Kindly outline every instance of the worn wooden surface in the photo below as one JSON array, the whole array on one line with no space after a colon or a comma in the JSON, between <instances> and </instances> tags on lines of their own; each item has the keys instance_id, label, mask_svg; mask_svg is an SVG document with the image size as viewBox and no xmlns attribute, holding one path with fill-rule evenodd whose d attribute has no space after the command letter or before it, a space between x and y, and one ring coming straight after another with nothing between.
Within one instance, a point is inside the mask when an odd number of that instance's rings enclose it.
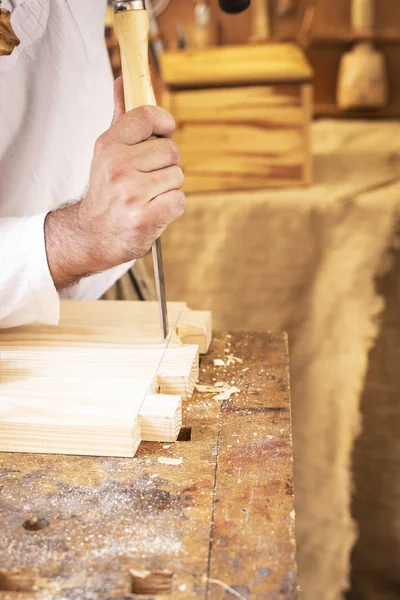
<instances>
[{"instance_id":1,"label":"worn wooden surface","mask_svg":"<svg viewBox=\"0 0 400 600\"><path fill-rule=\"evenodd\" d=\"M267 599L296 597L296 566L295 557L290 400L287 347L285 335L217 335L208 355L202 358L201 384L216 387L214 392L197 392L184 408L184 426L192 428L192 439L172 445L143 444L135 459L122 459L6 454L0 455L1 469L0 515L3 524L0 542L0 600L121 600L134 597L130 591L142 589L146 580L153 580L154 589L168 589L172 573L171 597L177 600L218 600L229 597ZM214 399L222 384L239 388L240 392L225 400ZM181 464L169 465L157 461L161 457L182 459ZM222 358L228 366L215 368L213 360ZM161 571L148 576L139 574L142 570ZM155 598L152 593L140 598ZM229 594L223 585L232 587Z\"/></svg>"}]
</instances>

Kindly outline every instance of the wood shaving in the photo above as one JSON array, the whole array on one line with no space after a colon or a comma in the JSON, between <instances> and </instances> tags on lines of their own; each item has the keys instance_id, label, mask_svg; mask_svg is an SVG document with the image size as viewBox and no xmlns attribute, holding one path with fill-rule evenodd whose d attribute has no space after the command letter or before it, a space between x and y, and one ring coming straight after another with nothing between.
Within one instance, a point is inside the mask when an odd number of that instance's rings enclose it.
<instances>
[{"instance_id":1,"label":"wood shaving","mask_svg":"<svg viewBox=\"0 0 400 600\"><path fill-rule=\"evenodd\" d=\"M228 400L231 398L232 394L239 393L241 390L234 385L230 385L223 382L215 382L214 386L204 385L196 385L195 388L198 392L203 393L213 393L218 392L214 397L213 395L213 400Z\"/></svg>"},{"instance_id":2,"label":"wood shaving","mask_svg":"<svg viewBox=\"0 0 400 600\"><path fill-rule=\"evenodd\" d=\"M178 459L167 457L159 457L158 459L158 463L168 465L175 465L173 466L181 465L183 462L183 457L182 457Z\"/></svg>"},{"instance_id":3,"label":"wood shaving","mask_svg":"<svg viewBox=\"0 0 400 600\"><path fill-rule=\"evenodd\" d=\"M231 386L229 387L213 397L213 400L229 400L234 393L239 393L240 389L235 386Z\"/></svg>"},{"instance_id":4,"label":"wood shaving","mask_svg":"<svg viewBox=\"0 0 400 600\"><path fill-rule=\"evenodd\" d=\"M201 393L215 393L215 386L203 385L196 384L195 388L196 390L197 391Z\"/></svg>"},{"instance_id":5,"label":"wood shaving","mask_svg":"<svg viewBox=\"0 0 400 600\"><path fill-rule=\"evenodd\" d=\"M222 367L226 366L226 364L224 360L220 359L214 359L213 362L214 366L217 367Z\"/></svg>"},{"instance_id":6,"label":"wood shaving","mask_svg":"<svg viewBox=\"0 0 400 600\"><path fill-rule=\"evenodd\" d=\"M235 355L229 354L228 354L226 358L226 366L228 366L239 363L239 364L243 364L243 359L233 356Z\"/></svg>"}]
</instances>

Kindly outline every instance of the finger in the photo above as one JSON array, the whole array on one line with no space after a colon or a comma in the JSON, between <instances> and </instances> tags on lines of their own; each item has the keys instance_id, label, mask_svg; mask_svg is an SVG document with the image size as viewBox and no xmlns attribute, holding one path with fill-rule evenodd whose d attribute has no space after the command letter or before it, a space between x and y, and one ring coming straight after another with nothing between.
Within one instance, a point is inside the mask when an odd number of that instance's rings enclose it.
<instances>
[{"instance_id":1,"label":"finger","mask_svg":"<svg viewBox=\"0 0 400 600\"><path fill-rule=\"evenodd\" d=\"M107 132L108 136L117 142L128 145L134 145L144 141L153 136L166 137L172 137L175 129L175 122L172 116L165 110L159 107L148 106L144 106L127 112L118 119Z\"/></svg>"},{"instance_id":2,"label":"finger","mask_svg":"<svg viewBox=\"0 0 400 600\"><path fill-rule=\"evenodd\" d=\"M125 114L125 106L124 93L123 82L122 77L118 77L114 83L114 112L112 124L113 124Z\"/></svg>"},{"instance_id":3,"label":"finger","mask_svg":"<svg viewBox=\"0 0 400 600\"><path fill-rule=\"evenodd\" d=\"M152 240L156 239L163 233L167 226L182 215L184 211L186 203L185 194L180 190L173 190L160 195L147 205L145 211L144 222L146 229L150 234Z\"/></svg>"},{"instance_id":4,"label":"finger","mask_svg":"<svg viewBox=\"0 0 400 600\"><path fill-rule=\"evenodd\" d=\"M175 220L183 215L186 205L186 198L184 192L181 190L173 190L160 195L148 205L148 210L153 211L160 223L165 227L167 226Z\"/></svg>"},{"instance_id":5,"label":"finger","mask_svg":"<svg viewBox=\"0 0 400 600\"><path fill-rule=\"evenodd\" d=\"M184 180L183 171L177 166L172 166L147 174L142 174L142 190L141 199L145 202L149 202L153 200L157 197L172 190L178 190L182 187Z\"/></svg>"},{"instance_id":6,"label":"finger","mask_svg":"<svg viewBox=\"0 0 400 600\"><path fill-rule=\"evenodd\" d=\"M136 145L132 150L134 153L134 163L136 169L144 173L148 173L169 167L170 166L178 165L180 158L179 150L171 138L154 138Z\"/></svg>"}]
</instances>

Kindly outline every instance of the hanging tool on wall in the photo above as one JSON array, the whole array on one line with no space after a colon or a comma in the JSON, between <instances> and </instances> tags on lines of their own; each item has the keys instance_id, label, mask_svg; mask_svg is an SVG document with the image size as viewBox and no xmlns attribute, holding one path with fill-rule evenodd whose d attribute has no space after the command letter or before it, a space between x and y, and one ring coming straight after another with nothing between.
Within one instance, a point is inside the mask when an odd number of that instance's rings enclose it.
<instances>
[{"instance_id":1,"label":"hanging tool on wall","mask_svg":"<svg viewBox=\"0 0 400 600\"><path fill-rule=\"evenodd\" d=\"M297 0L278 0L275 11L276 16L279 18L286 18L294 13L297 7Z\"/></svg>"},{"instance_id":2,"label":"hanging tool on wall","mask_svg":"<svg viewBox=\"0 0 400 600\"><path fill-rule=\"evenodd\" d=\"M130 110L145 105L156 105L156 102L150 75L148 55L149 31L149 19L144 0L115 0L114 5L114 18L116 35L120 46L126 110ZM164 273L162 255L161 240L159 239L154 242L152 249L153 261L160 314L160 320L163 339L168 336L168 321L166 297Z\"/></svg>"},{"instance_id":3,"label":"hanging tool on wall","mask_svg":"<svg viewBox=\"0 0 400 600\"><path fill-rule=\"evenodd\" d=\"M249 8L251 0L219 0L219 6L222 11L229 14L237 14L242 12Z\"/></svg>"},{"instance_id":4,"label":"hanging tool on wall","mask_svg":"<svg viewBox=\"0 0 400 600\"><path fill-rule=\"evenodd\" d=\"M358 109L376 109L385 106L388 100L388 83L385 63L383 54L375 49L371 41L372 36L375 29L375 5L373 0L353 0L351 11L352 31L362 40L350 51L345 54L342 58L339 70L337 94L337 102L340 108L345 110Z\"/></svg>"},{"instance_id":5,"label":"hanging tool on wall","mask_svg":"<svg viewBox=\"0 0 400 600\"><path fill-rule=\"evenodd\" d=\"M210 45L211 37L211 11L208 2L204 0L195 0L194 15L194 22L193 37L194 47L198 49L206 48Z\"/></svg>"},{"instance_id":6,"label":"hanging tool on wall","mask_svg":"<svg viewBox=\"0 0 400 600\"><path fill-rule=\"evenodd\" d=\"M268 41L271 36L269 6L269 0L253 0L251 11L251 32L250 43L260 43Z\"/></svg>"},{"instance_id":7,"label":"hanging tool on wall","mask_svg":"<svg viewBox=\"0 0 400 600\"><path fill-rule=\"evenodd\" d=\"M152 0L147 0L146 5L147 10L149 19L149 30L150 50L152 54L153 62L159 74L160 72L160 60L161 56L164 51L164 46L160 34L155 11L153 5Z\"/></svg>"},{"instance_id":8,"label":"hanging tool on wall","mask_svg":"<svg viewBox=\"0 0 400 600\"><path fill-rule=\"evenodd\" d=\"M9 55L13 52L14 48L20 44L20 41L16 35L12 27L10 18L11 16L10 12L2 7L2 0L0 0L0 56L5 56Z\"/></svg>"}]
</instances>

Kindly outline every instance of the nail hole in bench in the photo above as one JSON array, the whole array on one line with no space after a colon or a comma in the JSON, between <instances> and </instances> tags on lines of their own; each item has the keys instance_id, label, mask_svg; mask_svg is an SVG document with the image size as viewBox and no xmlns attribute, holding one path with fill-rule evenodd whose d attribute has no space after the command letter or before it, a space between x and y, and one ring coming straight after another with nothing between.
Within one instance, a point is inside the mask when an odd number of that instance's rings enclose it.
<instances>
[{"instance_id":1,"label":"nail hole in bench","mask_svg":"<svg viewBox=\"0 0 400 600\"><path fill-rule=\"evenodd\" d=\"M50 521L46 518L32 517L32 518L25 520L22 526L25 530L30 531L38 531L42 530L46 528L50 525Z\"/></svg>"},{"instance_id":2,"label":"nail hole in bench","mask_svg":"<svg viewBox=\"0 0 400 600\"><path fill-rule=\"evenodd\" d=\"M35 590L38 575L36 571L23 571L0 569L0 592L31 592Z\"/></svg>"},{"instance_id":3,"label":"nail hole in bench","mask_svg":"<svg viewBox=\"0 0 400 600\"><path fill-rule=\"evenodd\" d=\"M177 441L190 441L192 436L192 428L190 427L185 427L181 429L177 439Z\"/></svg>"},{"instance_id":4,"label":"nail hole in bench","mask_svg":"<svg viewBox=\"0 0 400 600\"><path fill-rule=\"evenodd\" d=\"M168 570L155 570L151 571L145 570L132 570L130 572L130 592L139 595L163 595L171 594L172 590L172 572Z\"/></svg>"}]
</instances>

